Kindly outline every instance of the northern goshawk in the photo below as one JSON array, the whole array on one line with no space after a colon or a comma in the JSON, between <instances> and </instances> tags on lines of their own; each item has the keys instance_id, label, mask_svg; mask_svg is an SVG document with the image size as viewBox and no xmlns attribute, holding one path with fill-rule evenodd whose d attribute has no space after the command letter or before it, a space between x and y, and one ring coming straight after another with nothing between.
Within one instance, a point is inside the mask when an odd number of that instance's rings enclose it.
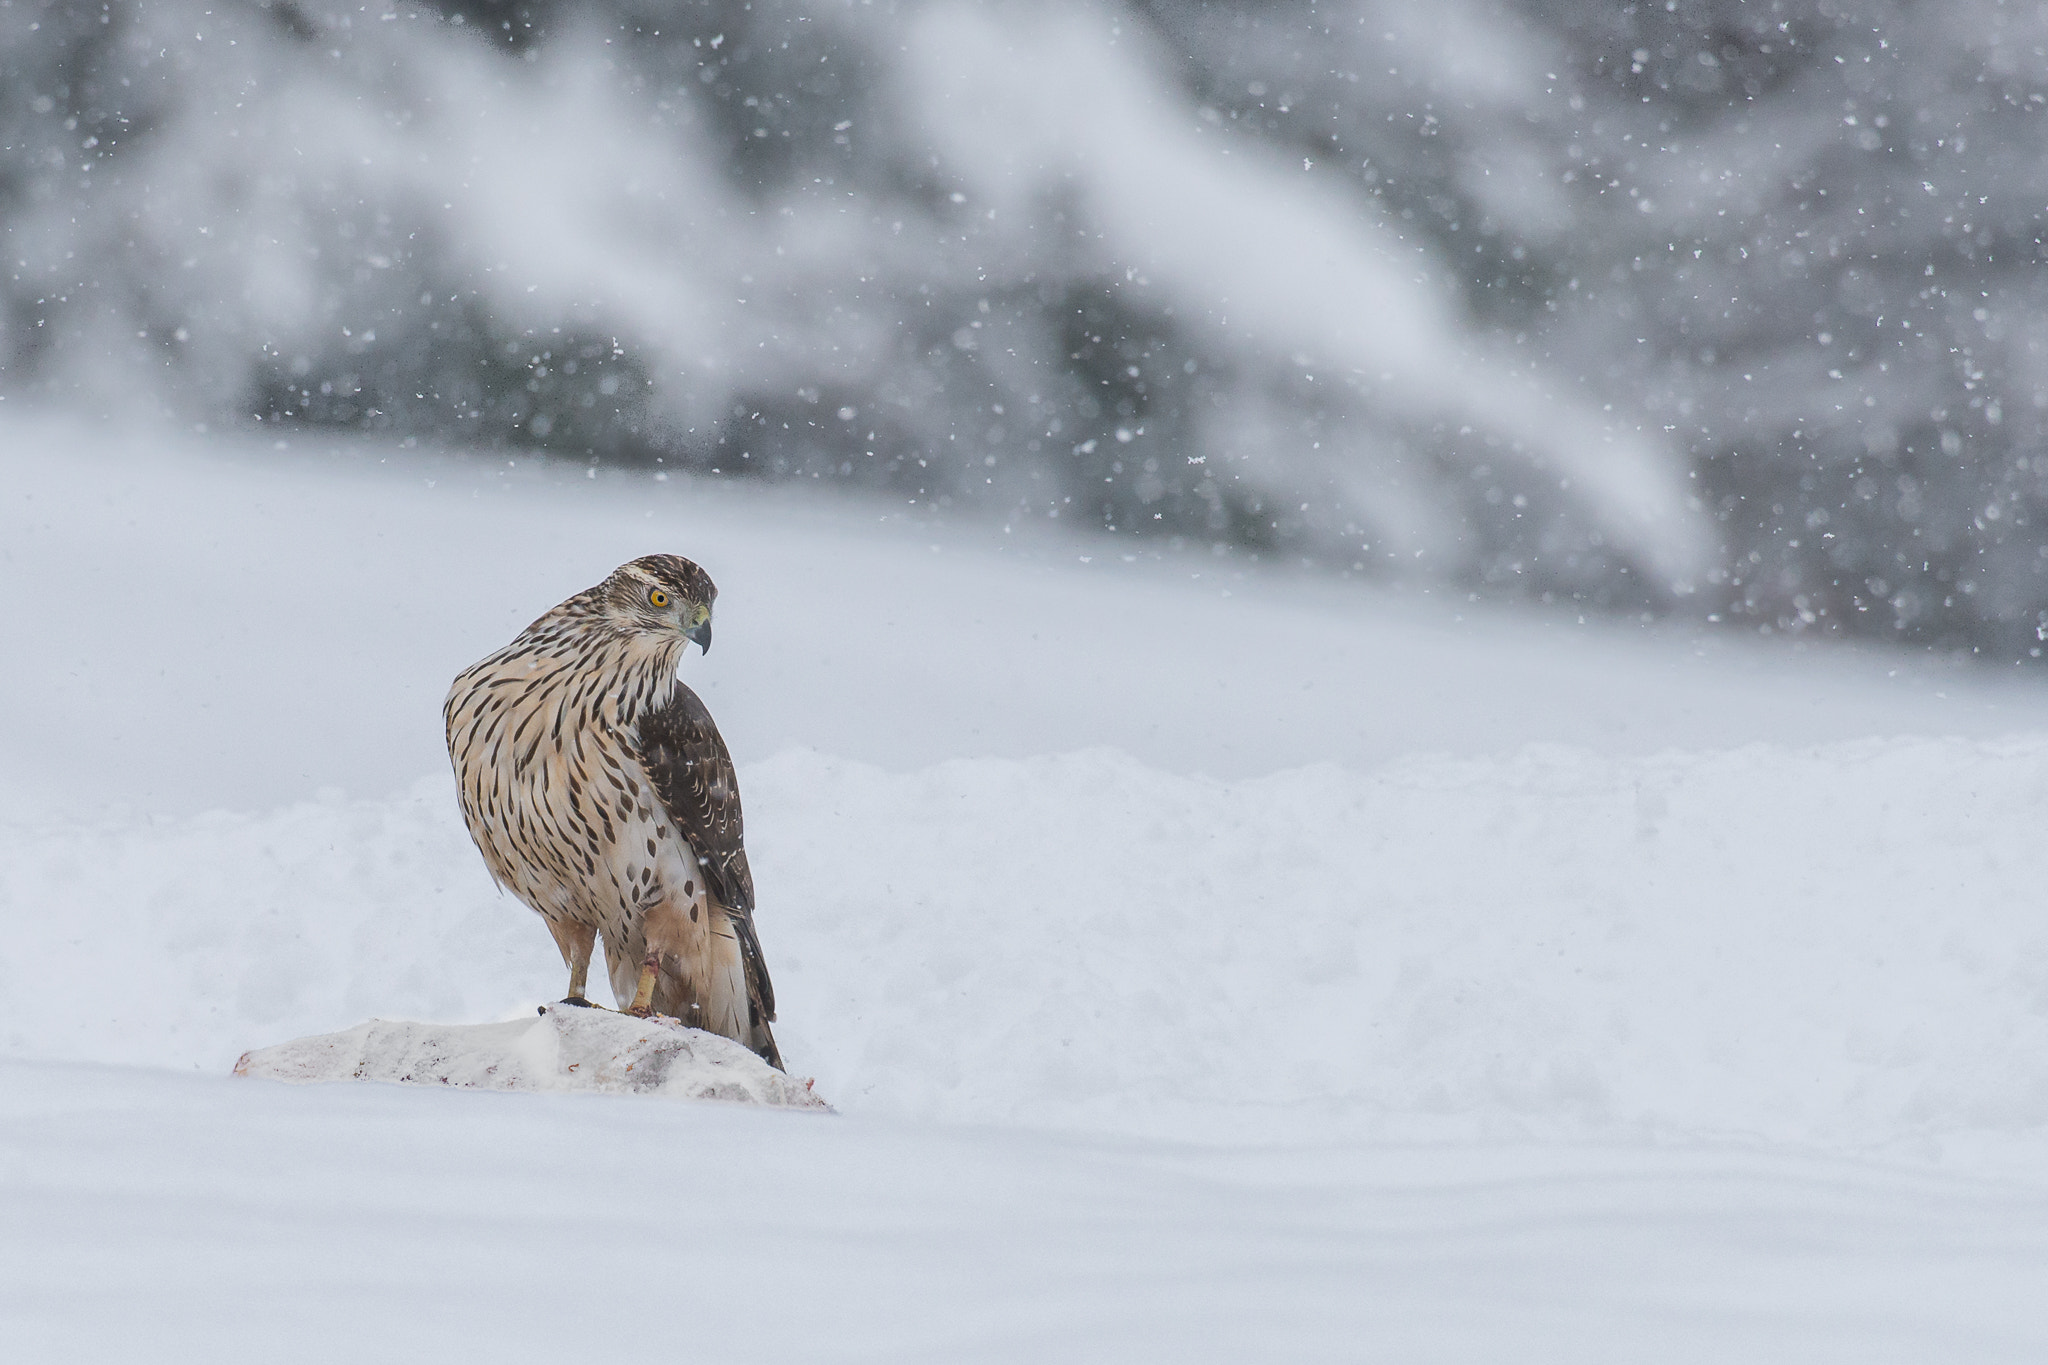
<instances>
[{"instance_id":1,"label":"northern goshawk","mask_svg":"<svg viewBox=\"0 0 2048 1365\"><path fill-rule=\"evenodd\" d=\"M701 698L676 678L682 654L691 641L708 653L715 586L699 565L676 555L637 558L541 616L506 646L457 675L444 706L446 733L467 826L496 882L543 916L570 971L568 1002L582 1004L594 941L601 937L615 999L628 1013L660 1013L739 1041L779 1068L782 1064L769 1024L775 1017L773 991L754 925L755 893L744 845L737 778L727 749Z\"/></svg>"}]
</instances>

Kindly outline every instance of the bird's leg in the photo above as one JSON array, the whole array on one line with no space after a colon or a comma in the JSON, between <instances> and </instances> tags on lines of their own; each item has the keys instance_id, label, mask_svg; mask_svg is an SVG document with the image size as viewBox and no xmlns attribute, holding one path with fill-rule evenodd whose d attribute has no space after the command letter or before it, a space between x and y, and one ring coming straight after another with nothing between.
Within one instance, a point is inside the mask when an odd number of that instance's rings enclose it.
<instances>
[{"instance_id":1,"label":"bird's leg","mask_svg":"<svg viewBox=\"0 0 2048 1365\"><path fill-rule=\"evenodd\" d=\"M639 1017L646 1017L652 1014L650 1003L659 970L659 953L651 949L644 957L636 988L634 999L624 1012Z\"/></svg>"},{"instance_id":2,"label":"bird's leg","mask_svg":"<svg viewBox=\"0 0 2048 1365\"><path fill-rule=\"evenodd\" d=\"M591 948L586 944L578 957L572 961L567 997L560 1003L586 1007L594 1007L587 997L587 978Z\"/></svg>"},{"instance_id":3,"label":"bird's leg","mask_svg":"<svg viewBox=\"0 0 2048 1365\"><path fill-rule=\"evenodd\" d=\"M648 911L643 922L645 951L633 1001L624 1012L641 1017L648 1017L653 1013L651 1002L663 958L680 956L686 942L687 929L680 913L670 902L661 902Z\"/></svg>"},{"instance_id":4,"label":"bird's leg","mask_svg":"<svg viewBox=\"0 0 2048 1365\"><path fill-rule=\"evenodd\" d=\"M568 994L561 1003L588 1007L592 1004L586 997L588 970L596 936L594 927L573 921L548 919L548 926L570 971Z\"/></svg>"}]
</instances>

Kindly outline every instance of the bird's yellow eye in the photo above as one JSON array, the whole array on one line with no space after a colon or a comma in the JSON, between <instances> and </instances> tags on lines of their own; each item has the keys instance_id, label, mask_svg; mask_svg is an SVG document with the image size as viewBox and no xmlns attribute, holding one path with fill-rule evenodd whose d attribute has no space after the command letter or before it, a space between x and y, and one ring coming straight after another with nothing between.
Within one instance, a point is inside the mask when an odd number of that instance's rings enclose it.
<instances>
[{"instance_id":1,"label":"bird's yellow eye","mask_svg":"<svg viewBox=\"0 0 2048 1365\"><path fill-rule=\"evenodd\" d=\"M670 604L670 596L663 590L656 588L649 591L648 599L651 605L657 608L664 608Z\"/></svg>"}]
</instances>

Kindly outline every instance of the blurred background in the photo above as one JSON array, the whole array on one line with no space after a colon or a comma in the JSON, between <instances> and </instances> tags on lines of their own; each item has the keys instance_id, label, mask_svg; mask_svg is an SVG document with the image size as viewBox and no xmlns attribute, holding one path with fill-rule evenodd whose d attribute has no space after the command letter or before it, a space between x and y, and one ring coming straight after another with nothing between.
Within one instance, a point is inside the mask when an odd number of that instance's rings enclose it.
<instances>
[{"instance_id":1,"label":"blurred background","mask_svg":"<svg viewBox=\"0 0 2048 1365\"><path fill-rule=\"evenodd\" d=\"M734 479L830 485L871 501L933 508L988 535L1033 524L1307 564L1328 575L1447 582L1482 595L1683 617L1739 630L1897 639L2008 662L2038 658L2048 629L2048 280L2042 277L2048 8L1986 0L1380 0L1376 3L852 3L846 0L388 5L199 0L95 4L0 0L0 403L173 424L179 432L361 430L387 441Z\"/></svg>"}]
</instances>

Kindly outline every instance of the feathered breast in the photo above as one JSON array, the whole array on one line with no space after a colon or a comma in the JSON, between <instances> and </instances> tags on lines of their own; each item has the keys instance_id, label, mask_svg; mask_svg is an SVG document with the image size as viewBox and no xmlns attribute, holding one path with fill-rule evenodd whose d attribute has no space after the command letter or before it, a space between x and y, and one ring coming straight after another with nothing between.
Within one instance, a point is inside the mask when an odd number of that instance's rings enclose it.
<instances>
[{"instance_id":1,"label":"feathered breast","mask_svg":"<svg viewBox=\"0 0 2048 1365\"><path fill-rule=\"evenodd\" d=\"M494 877L544 914L575 910L586 920L607 907L576 904L594 897L599 869L606 865L621 830L612 808L621 801L652 808L655 800L633 751L637 720L668 705L680 643L610 631L576 619L563 604L502 649L457 675L444 707L448 745L467 825Z\"/></svg>"}]
</instances>

